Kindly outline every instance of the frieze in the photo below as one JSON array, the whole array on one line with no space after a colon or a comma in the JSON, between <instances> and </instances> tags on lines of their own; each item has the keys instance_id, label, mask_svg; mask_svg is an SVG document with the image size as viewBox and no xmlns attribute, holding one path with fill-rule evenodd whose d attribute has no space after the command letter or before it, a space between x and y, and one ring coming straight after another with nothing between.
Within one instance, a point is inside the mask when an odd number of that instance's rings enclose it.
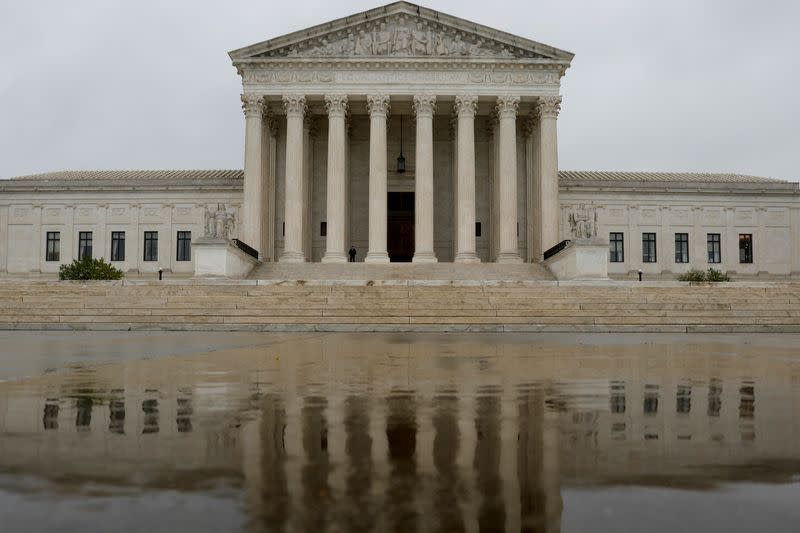
<instances>
[{"instance_id":1,"label":"frieze","mask_svg":"<svg viewBox=\"0 0 800 533\"><path fill-rule=\"evenodd\" d=\"M542 59L546 56L469 32L462 31L440 23L404 14L399 14L381 18L308 39L269 51L263 54L268 57L368 57L475 58Z\"/></svg>"},{"instance_id":2,"label":"frieze","mask_svg":"<svg viewBox=\"0 0 800 533\"><path fill-rule=\"evenodd\" d=\"M242 74L243 82L249 84L277 84L316 83L330 84L337 83L443 83L513 85L559 85L559 73L555 71L511 72L484 70L479 71L457 70L342 70L334 72L326 71L282 70L271 71L266 70L245 69Z\"/></svg>"}]
</instances>

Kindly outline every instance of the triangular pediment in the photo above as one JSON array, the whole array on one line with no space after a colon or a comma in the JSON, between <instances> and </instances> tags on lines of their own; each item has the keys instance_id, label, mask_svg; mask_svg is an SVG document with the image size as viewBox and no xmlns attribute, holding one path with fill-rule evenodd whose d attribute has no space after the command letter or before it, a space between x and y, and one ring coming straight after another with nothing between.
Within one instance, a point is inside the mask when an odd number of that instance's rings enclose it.
<instances>
[{"instance_id":1,"label":"triangular pediment","mask_svg":"<svg viewBox=\"0 0 800 533\"><path fill-rule=\"evenodd\" d=\"M303 30L230 52L234 63L244 60L292 58L338 58L359 59L390 58L445 59L471 59L490 58L508 60L546 60L569 64L573 56L571 53L406 2L395 2L385 6Z\"/></svg>"}]
</instances>

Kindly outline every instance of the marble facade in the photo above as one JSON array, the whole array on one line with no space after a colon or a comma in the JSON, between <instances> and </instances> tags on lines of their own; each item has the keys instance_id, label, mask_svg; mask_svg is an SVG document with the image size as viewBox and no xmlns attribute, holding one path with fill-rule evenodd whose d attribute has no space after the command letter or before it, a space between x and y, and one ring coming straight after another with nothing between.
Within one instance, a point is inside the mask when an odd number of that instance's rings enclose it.
<instances>
[{"instance_id":1,"label":"marble facade","mask_svg":"<svg viewBox=\"0 0 800 533\"><path fill-rule=\"evenodd\" d=\"M92 236L93 256L110 258L112 232L124 232L128 252L118 266L128 272L195 273L194 255L176 255L178 232L190 232L193 244L207 235L208 212L221 204L234 221L230 235L255 248L261 261L345 263L350 246L357 249L356 261L388 263L403 231L408 261L418 262L490 263L541 262L545 251L566 239L608 238L621 232L624 254L607 265L610 276L629 276L639 271L669 277L692 268L708 268L707 235L719 235L720 262L709 265L740 275L800 275L800 192L796 183L732 174L559 172L556 120L561 107L560 84L574 54L404 2L396 3L233 51L229 54L242 80L245 148L244 171L65 172L28 176L0 182L0 274L52 274L76 256L81 231ZM405 218L395 228L390 197L410 192ZM158 234L158 257L145 260L144 231ZM688 235L687 262L676 263L674 246L678 233ZM739 262L739 235L750 235L752 262ZM60 255L47 261L47 233L59 234ZM654 234L654 261L644 262L644 234ZM397 159L403 153L406 169L401 173Z\"/></svg>"}]
</instances>

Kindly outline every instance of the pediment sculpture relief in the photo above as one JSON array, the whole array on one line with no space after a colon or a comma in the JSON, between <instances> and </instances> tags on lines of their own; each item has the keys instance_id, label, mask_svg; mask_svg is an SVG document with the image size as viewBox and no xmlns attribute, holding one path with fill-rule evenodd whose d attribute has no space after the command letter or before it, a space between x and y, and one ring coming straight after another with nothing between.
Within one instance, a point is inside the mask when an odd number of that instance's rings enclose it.
<instances>
[{"instance_id":1,"label":"pediment sculpture relief","mask_svg":"<svg viewBox=\"0 0 800 533\"><path fill-rule=\"evenodd\" d=\"M591 238L597 236L597 213L594 206L587 206L581 203L578 208L571 210L568 216L568 220L570 227L571 236L574 238Z\"/></svg>"},{"instance_id":2,"label":"pediment sculpture relief","mask_svg":"<svg viewBox=\"0 0 800 533\"><path fill-rule=\"evenodd\" d=\"M335 32L326 36L305 41L270 52L269 55L288 57L300 56L315 57L349 57L353 56L404 57L470 57L523 58L537 57L536 54L473 34L421 19L401 16L393 19L389 18L380 21L363 24Z\"/></svg>"}]
</instances>

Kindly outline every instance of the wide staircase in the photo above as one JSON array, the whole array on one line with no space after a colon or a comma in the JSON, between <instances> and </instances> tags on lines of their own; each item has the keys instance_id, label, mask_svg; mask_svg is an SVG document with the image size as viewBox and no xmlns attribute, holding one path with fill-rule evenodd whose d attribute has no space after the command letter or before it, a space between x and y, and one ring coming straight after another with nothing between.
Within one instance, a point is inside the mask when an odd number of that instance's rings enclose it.
<instances>
[{"instance_id":1,"label":"wide staircase","mask_svg":"<svg viewBox=\"0 0 800 533\"><path fill-rule=\"evenodd\" d=\"M428 280L441 281L446 280L465 281L469 280L506 281L531 281L554 280L553 275L543 265L535 263L511 264L484 263L472 264L434 263L430 264L408 263L370 264L362 262L341 264L331 263L302 263L296 264L271 262L259 264L249 275L248 279L273 280L352 280L373 281L400 280Z\"/></svg>"},{"instance_id":2,"label":"wide staircase","mask_svg":"<svg viewBox=\"0 0 800 533\"><path fill-rule=\"evenodd\" d=\"M226 281L200 280L83 282L4 280L0 282L0 329L166 329L299 331L547 331L714 332L800 332L800 283L734 283L717 286L692 286L676 284L642 284L627 282L585 285L544 282L373 281Z\"/></svg>"}]
</instances>

